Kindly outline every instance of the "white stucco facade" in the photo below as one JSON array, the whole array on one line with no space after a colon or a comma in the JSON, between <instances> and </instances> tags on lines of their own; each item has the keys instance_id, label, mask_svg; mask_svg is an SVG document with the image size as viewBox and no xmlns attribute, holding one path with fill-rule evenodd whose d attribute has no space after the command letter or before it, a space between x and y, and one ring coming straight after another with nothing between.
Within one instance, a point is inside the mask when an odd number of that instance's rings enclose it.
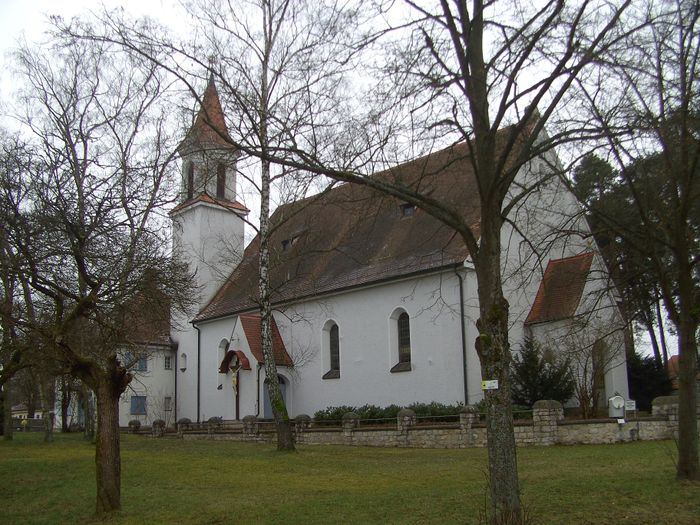
<instances>
[{"instance_id":1,"label":"white stucco facade","mask_svg":"<svg viewBox=\"0 0 700 525\"><path fill-rule=\"evenodd\" d=\"M154 420L163 419L169 426L175 422L175 353L169 346L150 346L143 348L141 352L131 354L135 360L131 368L133 378L127 389L121 396L119 406L119 425L125 428L131 420L138 420L144 425L150 425Z\"/></svg>"}]
</instances>

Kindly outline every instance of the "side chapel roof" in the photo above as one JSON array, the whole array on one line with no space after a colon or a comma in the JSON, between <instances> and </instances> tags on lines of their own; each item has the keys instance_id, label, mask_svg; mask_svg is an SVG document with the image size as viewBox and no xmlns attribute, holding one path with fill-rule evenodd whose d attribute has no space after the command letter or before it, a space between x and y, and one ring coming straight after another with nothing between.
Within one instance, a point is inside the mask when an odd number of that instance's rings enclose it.
<instances>
[{"instance_id":1,"label":"side chapel roof","mask_svg":"<svg viewBox=\"0 0 700 525\"><path fill-rule=\"evenodd\" d=\"M251 315L240 315L240 319L244 333L248 342L251 352L259 364L264 362L264 357L262 349L261 326L261 316L256 314ZM292 366L292 360L287 351L273 316L271 320L273 355L277 366Z\"/></svg>"},{"instance_id":2,"label":"side chapel roof","mask_svg":"<svg viewBox=\"0 0 700 525\"><path fill-rule=\"evenodd\" d=\"M573 317L580 302L593 258L593 252L585 252L575 256L554 260L550 260L545 271L534 302L524 324L531 324L549 322Z\"/></svg>"}]
</instances>

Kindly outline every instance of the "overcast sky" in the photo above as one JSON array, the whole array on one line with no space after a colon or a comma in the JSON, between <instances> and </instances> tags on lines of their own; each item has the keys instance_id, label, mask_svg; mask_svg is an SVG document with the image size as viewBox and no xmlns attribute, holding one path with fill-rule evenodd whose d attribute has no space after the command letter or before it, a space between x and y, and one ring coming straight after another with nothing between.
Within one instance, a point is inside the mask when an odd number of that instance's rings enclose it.
<instances>
[{"instance_id":1,"label":"overcast sky","mask_svg":"<svg viewBox=\"0 0 700 525\"><path fill-rule=\"evenodd\" d=\"M48 16L57 14L67 18L87 16L90 10L100 10L103 5L110 9L120 7L133 16L148 16L159 19L163 23L177 28L178 24L183 24L183 17L174 14L177 9L175 0L103 0L99 2L92 0L0 0L0 94L4 100L12 94L12 80L7 53L18 45L18 41L24 38L29 42L40 42L47 27Z\"/></svg>"}]
</instances>

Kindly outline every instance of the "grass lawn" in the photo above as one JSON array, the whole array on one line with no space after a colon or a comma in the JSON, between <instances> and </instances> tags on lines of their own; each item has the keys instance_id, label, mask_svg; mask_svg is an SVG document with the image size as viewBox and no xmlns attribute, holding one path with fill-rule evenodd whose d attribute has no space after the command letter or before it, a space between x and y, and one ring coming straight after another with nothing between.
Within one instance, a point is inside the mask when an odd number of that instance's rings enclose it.
<instances>
[{"instance_id":1,"label":"grass lawn","mask_svg":"<svg viewBox=\"0 0 700 525\"><path fill-rule=\"evenodd\" d=\"M200 523L204 524L231 523L440 523L479 523L486 491L486 453L485 449L445 450L388 449L330 446L301 446L296 454L280 454L268 445L206 441L184 441L122 435L122 511L108 523ZM534 524L700 524L700 485L674 481L675 444L667 441L600 446L580 446L518 449L523 501ZM76 435L57 435L54 444L43 444L40 434L16 433L14 442L0 441L0 522L16 524L94 523L94 447Z\"/></svg>"}]
</instances>

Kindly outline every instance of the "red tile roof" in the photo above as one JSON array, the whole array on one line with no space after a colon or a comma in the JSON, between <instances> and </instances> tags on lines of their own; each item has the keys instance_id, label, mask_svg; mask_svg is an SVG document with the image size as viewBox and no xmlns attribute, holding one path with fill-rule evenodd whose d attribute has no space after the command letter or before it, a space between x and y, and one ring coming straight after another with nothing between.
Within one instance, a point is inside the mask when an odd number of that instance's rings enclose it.
<instances>
[{"instance_id":1,"label":"red tile roof","mask_svg":"<svg viewBox=\"0 0 700 525\"><path fill-rule=\"evenodd\" d=\"M127 299L114 311L115 321L119 322L124 327L123 338L123 343L129 345L154 345L163 346L170 345L170 300L162 291L155 289L147 289L150 283L146 282L142 285L145 289L143 293L138 293Z\"/></svg>"},{"instance_id":2,"label":"red tile roof","mask_svg":"<svg viewBox=\"0 0 700 525\"><path fill-rule=\"evenodd\" d=\"M586 252L572 257L549 261L532 307L526 319L525 324L543 323L572 317L575 313L581 299L593 258L593 252Z\"/></svg>"},{"instance_id":3,"label":"red tile roof","mask_svg":"<svg viewBox=\"0 0 700 525\"><path fill-rule=\"evenodd\" d=\"M677 390L678 388L679 368L680 364L678 355L674 355L669 358L667 365L667 372L668 376L671 381L673 390ZM696 376L696 380L700 381L700 372L698 372Z\"/></svg>"},{"instance_id":4,"label":"red tile roof","mask_svg":"<svg viewBox=\"0 0 700 525\"><path fill-rule=\"evenodd\" d=\"M273 230L270 242L272 299L275 304L462 264L469 256L464 242L454 230L419 209L411 216L402 217L401 201L366 187L352 184L339 184L327 192L279 207L270 219ZM480 213L478 190L467 145L462 143L375 175L414 188L452 206L473 226L477 235ZM257 309L259 237L255 237L245 250L243 260L212 300L197 316L196 321L229 315Z\"/></svg>"},{"instance_id":5,"label":"red tile roof","mask_svg":"<svg viewBox=\"0 0 700 525\"><path fill-rule=\"evenodd\" d=\"M181 203L171 210L169 214L172 215L198 202L203 202L219 206L238 213L245 215L249 213L249 210L242 204L236 201L231 201L223 199L217 199L205 193L203 193L190 200Z\"/></svg>"},{"instance_id":6,"label":"red tile roof","mask_svg":"<svg viewBox=\"0 0 700 525\"><path fill-rule=\"evenodd\" d=\"M188 132L186 137L180 146L194 144L202 146L204 145L228 148L232 148L231 140L225 120L218 92L214 80L213 76L211 76L206 89L202 97L202 102L194 123Z\"/></svg>"},{"instance_id":7,"label":"red tile roof","mask_svg":"<svg viewBox=\"0 0 700 525\"><path fill-rule=\"evenodd\" d=\"M219 373L225 374L228 373L234 356L238 357L242 370L251 370L250 364L248 359L245 355L243 351L237 350L228 350L225 355L219 367Z\"/></svg>"},{"instance_id":8,"label":"red tile roof","mask_svg":"<svg viewBox=\"0 0 700 525\"><path fill-rule=\"evenodd\" d=\"M257 314L250 314L239 316L243 329L251 351L258 363L264 364L264 358L262 349L261 326L261 316ZM272 318L272 341L275 364L279 366L292 366L292 360L287 351L274 318Z\"/></svg>"}]
</instances>

